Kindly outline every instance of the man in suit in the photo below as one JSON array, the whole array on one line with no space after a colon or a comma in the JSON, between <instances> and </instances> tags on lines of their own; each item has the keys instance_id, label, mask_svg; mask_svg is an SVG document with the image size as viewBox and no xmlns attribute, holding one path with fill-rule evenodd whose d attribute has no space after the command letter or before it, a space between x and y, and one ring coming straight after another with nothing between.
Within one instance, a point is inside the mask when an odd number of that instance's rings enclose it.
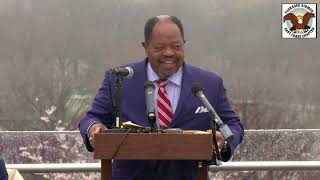
<instances>
[{"instance_id":1,"label":"man in suit","mask_svg":"<svg viewBox=\"0 0 320 180\"><path fill-rule=\"evenodd\" d=\"M8 175L5 165L4 160L0 158L0 180L7 180L8 179Z\"/></svg>"},{"instance_id":2,"label":"man in suit","mask_svg":"<svg viewBox=\"0 0 320 180\"><path fill-rule=\"evenodd\" d=\"M217 141L218 146L222 151L222 161L228 161L234 152L236 147L242 140L244 131L239 119L232 109L228 101L222 79L217 75L211 72L189 65L184 62L184 49L185 43L183 27L180 20L174 16L163 15L151 18L146 22L144 30L145 40L142 44L144 48L147 57L143 60L124 66L131 67L134 71L134 76L130 79L124 79L122 84L121 121L131 121L142 126L149 126L146 113L146 104L144 87L144 83L148 80L154 82L155 87L155 105L157 113L157 127L180 128L184 130L207 130L211 128L210 122L212 121L207 111L200 107L204 105L201 102L192 92L191 88L193 83L199 84L202 88L208 99L224 123L228 125L233 133L234 139L226 145L223 137L220 132L217 132ZM112 173L113 179L196 179L196 161L156 161L152 163L148 161L118 160L113 160ZM93 151L93 135L113 126L113 101L115 93L115 76L109 71L107 71L102 85L95 98L91 109L78 125L86 147L89 151Z\"/></svg>"}]
</instances>

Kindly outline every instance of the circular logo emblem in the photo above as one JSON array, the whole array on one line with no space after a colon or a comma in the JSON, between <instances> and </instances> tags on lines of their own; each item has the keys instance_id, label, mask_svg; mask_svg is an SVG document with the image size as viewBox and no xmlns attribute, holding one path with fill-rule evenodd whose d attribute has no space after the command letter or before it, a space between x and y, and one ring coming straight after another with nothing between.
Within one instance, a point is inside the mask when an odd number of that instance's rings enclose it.
<instances>
[{"instance_id":1,"label":"circular logo emblem","mask_svg":"<svg viewBox=\"0 0 320 180\"><path fill-rule=\"evenodd\" d=\"M314 27L316 22L315 18L316 16L313 9L309 6L306 4L293 4L286 9L284 13L283 19L283 23L284 31L294 38L304 38L308 36L313 32L316 31Z\"/></svg>"}]
</instances>

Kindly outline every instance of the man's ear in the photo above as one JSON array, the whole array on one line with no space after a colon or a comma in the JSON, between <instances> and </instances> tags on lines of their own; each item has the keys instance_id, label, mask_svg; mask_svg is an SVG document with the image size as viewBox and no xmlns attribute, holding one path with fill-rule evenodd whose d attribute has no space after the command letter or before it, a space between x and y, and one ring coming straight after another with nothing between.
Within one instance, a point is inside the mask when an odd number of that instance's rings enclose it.
<instances>
[{"instance_id":1,"label":"man's ear","mask_svg":"<svg viewBox=\"0 0 320 180\"><path fill-rule=\"evenodd\" d=\"M141 42L141 44L146 50L147 44L148 43L142 42Z\"/></svg>"},{"instance_id":2,"label":"man's ear","mask_svg":"<svg viewBox=\"0 0 320 180\"><path fill-rule=\"evenodd\" d=\"M141 43L144 48L146 55L148 52L148 43L146 42L141 42Z\"/></svg>"}]
</instances>

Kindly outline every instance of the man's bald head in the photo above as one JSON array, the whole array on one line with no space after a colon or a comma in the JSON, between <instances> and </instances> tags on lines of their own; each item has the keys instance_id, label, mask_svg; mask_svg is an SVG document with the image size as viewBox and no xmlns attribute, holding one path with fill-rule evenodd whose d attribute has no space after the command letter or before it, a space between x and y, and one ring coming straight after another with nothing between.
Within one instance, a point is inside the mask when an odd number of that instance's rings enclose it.
<instances>
[{"instance_id":1,"label":"man's bald head","mask_svg":"<svg viewBox=\"0 0 320 180\"><path fill-rule=\"evenodd\" d=\"M149 19L148 19L145 25L144 29L145 43L149 43L151 39L152 32L154 27L157 23L162 22L170 21L175 24L176 24L180 31L180 33L183 40L184 38L184 34L183 27L181 22L178 18L174 16L164 15L161 15L153 17Z\"/></svg>"}]
</instances>

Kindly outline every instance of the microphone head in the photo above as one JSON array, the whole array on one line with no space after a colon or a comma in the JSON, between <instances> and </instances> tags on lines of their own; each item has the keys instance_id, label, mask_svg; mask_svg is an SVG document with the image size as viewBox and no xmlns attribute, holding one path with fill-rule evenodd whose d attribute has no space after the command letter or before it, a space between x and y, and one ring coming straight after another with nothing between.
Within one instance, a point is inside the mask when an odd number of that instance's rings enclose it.
<instances>
[{"instance_id":1,"label":"microphone head","mask_svg":"<svg viewBox=\"0 0 320 180\"><path fill-rule=\"evenodd\" d=\"M195 95L197 95L198 92L203 90L201 89L203 88L199 87L201 86L195 83L193 83L192 86L192 93Z\"/></svg>"},{"instance_id":2,"label":"microphone head","mask_svg":"<svg viewBox=\"0 0 320 180\"><path fill-rule=\"evenodd\" d=\"M126 67L124 68L128 70L128 74L129 75L125 76L125 78L130 79L133 77L134 73L133 69L130 67Z\"/></svg>"},{"instance_id":3,"label":"microphone head","mask_svg":"<svg viewBox=\"0 0 320 180\"><path fill-rule=\"evenodd\" d=\"M144 85L144 88L149 88L150 87L154 89L155 87L152 81L146 81Z\"/></svg>"}]
</instances>

